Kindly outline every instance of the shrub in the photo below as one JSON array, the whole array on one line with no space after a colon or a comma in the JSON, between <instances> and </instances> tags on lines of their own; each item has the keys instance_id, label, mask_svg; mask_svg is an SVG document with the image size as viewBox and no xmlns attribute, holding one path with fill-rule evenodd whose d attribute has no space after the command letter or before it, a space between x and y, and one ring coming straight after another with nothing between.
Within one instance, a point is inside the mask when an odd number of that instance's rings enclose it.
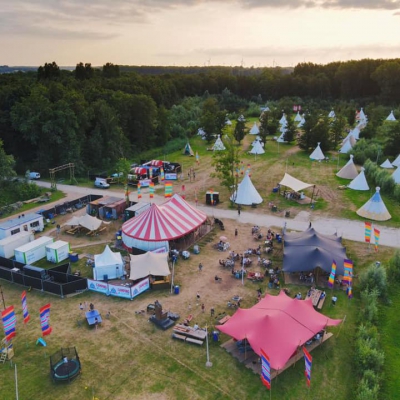
<instances>
[{"instance_id":1,"label":"shrub","mask_svg":"<svg viewBox=\"0 0 400 400\"><path fill-rule=\"evenodd\" d=\"M400 250L396 250L393 256L389 261L387 269L387 273L389 278L389 281L393 282L397 282L400 281Z\"/></svg>"},{"instance_id":2,"label":"shrub","mask_svg":"<svg viewBox=\"0 0 400 400\"><path fill-rule=\"evenodd\" d=\"M358 375L362 375L365 370L370 370L378 373L382 370L384 363L385 356L383 352L373 347L375 345L369 340L360 339L356 341L356 351L354 356L354 360L356 367Z\"/></svg>"},{"instance_id":3,"label":"shrub","mask_svg":"<svg viewBox=\"0 0 400 400\"><path fill-rule=\"evenodd\" d=\"M369 385L369 382L363 379L359 382L359 383L356 396L356 400L377 400L378 398L379 390L379 386L377 385L371 388Z\"/></svg>"},{"instance_id":4,"label":"shrub","mask_svg":"<svg viewBox=\"0 0 400 400\"><path fill-rule=\"evenodd\" d=\"M378 297L385 300L387 299L387 277L385 268L382 266L376 266L375 264L371 264L366 270L361 273L359 280L359 287L361 291L365 291L372 292L375 288L378 292Z\"/></svg>"},{"instance_id":5,"label":"shrub","mask_svg":"<svg viewBox=\"0 0 400 400\"><path fill-rule=\"evenodd\" d=\"M361 292L361 298L363 305L360 311L359 318L360 316L361 321L367 321L371 323L376 323L378 319L378 305L377 301L378 297L378 291L374 289L370 291L366 290Z\"/></svg>"}]
</instances>

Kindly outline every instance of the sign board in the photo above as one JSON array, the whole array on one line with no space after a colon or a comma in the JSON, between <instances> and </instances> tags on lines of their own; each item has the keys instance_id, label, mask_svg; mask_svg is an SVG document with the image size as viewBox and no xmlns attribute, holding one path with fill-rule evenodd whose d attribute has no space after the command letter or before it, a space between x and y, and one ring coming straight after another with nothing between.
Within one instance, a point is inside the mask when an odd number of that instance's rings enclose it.
<instances>
[{"instance_id":1,"label":"sign board","mask_svg":"<svg viewBox=\"0 0 400 400\"><path fill-rule=\"evenodd\" d=\"M108 284L109 290L109 295L117 297L119 297L131 299L131 288L129 287L117 285Z\"/></svg>"},{"instance_id":2,"label":"sign board","mask_svg":"<svg viewBox=\"0 0 400 400\"><path fill-rule=\"evenodd\" d=\"M149 187L150 183L152 182L151 179L142 179L144 180L139 180L139 181L141 185L141 187Z\"/></svg>"},{"instance_id":3,"label":"sign board","mask_svg":"<svg viewBox=\"0 0 400 400\"><path fill-rule=\"evenodd\" d=\"M131 295L132 299L137 296L141 293L149 289L150 288L150 284L149 279L148 277L137 284L131 287Z\"/></svg>"},{"instance_id":4,"label":"sign board","mask_svg":"<svg viewBox=\"0 0 400 400\"><path fill-rule=\"evenodd\" d=\"M88 289L94 291L102 293L108 295L108 284L104 282L88 279L87 280Z\"/></svg>"},{"instance_id":5,"label":"sign board","mask_svg":"<svg viewBox=\"0 0 400 400\"><path fill-rule=\"evenodd\" d=\"M177 180L178 178L177 173L165 173L165 180Z\"/></svg>"}]
</instances>

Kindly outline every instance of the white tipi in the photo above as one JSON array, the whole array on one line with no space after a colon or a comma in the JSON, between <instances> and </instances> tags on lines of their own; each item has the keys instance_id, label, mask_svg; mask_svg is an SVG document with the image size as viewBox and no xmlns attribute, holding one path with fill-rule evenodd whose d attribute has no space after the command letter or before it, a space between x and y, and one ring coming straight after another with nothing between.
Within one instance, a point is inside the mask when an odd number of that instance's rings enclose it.
<instances>
[{"instance_id":1,"label":"white tipi","mask_svg":"<svg viewBox=\"0 0 400 400\"><path fill-rule=\"evenodd\" d=\"M263 200L257 191L252 182L247 171L242 181L238 186L237 191L230 198L234 203L244 205L260 204Z\"/></svg>"},{"instance_id":2,"label":"white tipi","mask_svg":"<svg viewBox=\"0 0 400 400\"><path fill-rule=\"evenodd\" d=\"M287 124L286 114L284 112L279 122L281 124L279 125L286 126Z\"/></svg>"},{"instance_id":3,"label":"white tipi","mask_svg":"<svg viewBox=\"0 0 400 400\"><path fill-rule=\"evenodd\" d=\"M260 154L264 154L265 152L262 146L260 141L257 140L253 145L252 149L248 152L251 154L256 154L254 155Z\"/></svg>"},{"instance_id":4,"label":"white tipi","mask_svg":"<svg viewBox=\"0 0 400 400\"><path fill-rule=\"evenodd\" d=\"M390 161L388 160L390 159L386 159L380 166L380 167L388 169L390 169L394 168L394 167Z\"/></svg>"},{"instance_id":5,"label":"white tipi","mask_svg":"<svg viewBox=\"0 0 400 400\"><path fill-rule=\"evenodd\" d=\"M309 157L311 160L324 160L325 158L325 157L320 147L320 142L318 142L318 144L314 151L312 153Z\"/></svg>"},{"instance_id":6,"label":"white tipi","mask_svg":"<svg viewBox=\"0 0 400 400\"><path fill-rule=\"evenodd\" d=\"M357 140L359 139L360 131L359 127L358 126L356 127L352 130L349 132L349 136L355 137L353 138Z\"/></svg>"},{"instance_id":7,"label":"white tipi","mask_svg":"<svg viewBox=\"0 0 400 400\"><path fill-rule=\"evenodd\" d=\"M298 110L296 117L295 115L294 121L299 122L303 119L302 118L299 111Z\"/></svg>"},{"instance_id":8,"label":"white tipi","mask_svg":"<svg viewBox=\"0 0 400 400\"><path fill-rule=\"evenodd\" d=\"M225 124L226 125L231 126L232 124L233 123L229 120L231 119L226 119Z\"/></svg>"},{"instance_id":9,"label":"white tipi","mask_svg":"<svg viewBox=\"0 0 400 400\"><path fill-rule=\"evenodd\" d=\"M221 151L226 149L220 137L220 135L218 135L218 137L215 143L212 148L213 151Z\"/></svg>"},{"instance_id":10,"label":"white tipi","mask_svg":"<svg viewBox=\"0 0 400 400\"><path fill-rule=\"evenodd\" d=\"M285 135L286 129L284 129L279 137L278 137L276 141L279 143L284 143L285 141Z\"/></svg>"},{"instance_id":11,"label":"white tipi","mask_svg":"<svg viewBox=\"0 0 400 400\"><path fill-rule=\"evenodd\" d=\"M352 180L348 186L348 188L355 190L366 191L364 190L369 190L369 187L365 176L364 169L363 167L362 167L360 172L357 177L356 177Z\"/></svg>"},{"instance_id":12,"label":"white tipi","mask_svg":"<svg viewBox=\"0 0 400 400\"><path fill-rule=\"evenodd\" d=\"M336 175L337 176L344 179L353 179L357 177L358 173L358 172L354 163L353 159L354 155L350 155L350 159L349 160Z\"/></svg>"},{"instance_id":13,"label":"white tipi","mask_svg":"<svg viewBox=\"0 0 400 400\"><path fill-rule=\"evenodd\" d=\"M252 128L251 128L249 133L253 135L258 135L260 131L259 132L259 128L256 122L254 122L254 124Z\"/></svg>"},{"instance_id":14,"label":"white tipi","mask_svg":"<svg viewBox=\"0 0 400 400\"><path fill-rule=\"evenodd\" d=\"M343 154L344 154L349 152L353 147L355 143L356 142L354 137L349 135L348 136L345 140L344 139L341 149L338 151Z\"/></svg>"},{"instance_id":15,"label":"white tipi","mask_svg":"<svg viewBox=\"0 0 400 400\"><path fill-rule=\"evenodd\" d=\"M396 121L396 119L394 115L393 110L392 110L388 117L385 119L388 121Z\"/></svg>"},{"instance_id":16,"label":"white tipi","mask_svg":"<svg viewBox=\"0 0 400 400\"><path fill-rule=\"evenodd\" d=\"M363 109L362 107L359 113L359 123L365 125L367 124L367 118L363 110Z\"/></svg>"},{"instance_id":17,"label":"white tipi","mask_svg":"<svg viewBox=\"0 0 400 400\"><path fill-rule=\"evenodd\" d=\"M376 187L376 192L367 203L364 204L357 212L358 215L367 219L378 221L385 221L391 219L391 216L386 207L380 195L380 187Z\"/></svg>"},{"instance_id":18,"label":"white tipi","mask_svg":"<svg viewBox=\"0 0 400 400\"><path fill-rule=\"evenodd\" d=\"M329 112L328 117L331 118L335 118L335 113L333 109Z\"/></svg>"},{"instance_id":19,"label":"white tipi","mask_svg":"<svg viewBox=\"0 0 400 400\"><path fill-rule=\"evenodd\" d=\"M395 168L397 169L393 172L392 177L396 184L400 184L400 168Z\"/></svg>"},{"instance_id":20,"label":"white tipi","mask_svg":"<svg viewBox=\"0 0 400 400\"><path fill-rule=\"evenodd\" d=\"M300 122L298 123L297 127L299 127L299 128L303 126L306 121L305 120L304 113L303 115Z\"/></svg>"},{"instance_id":21,"label":"white tipi","mask_svg":"<svg viewBox=\"0 0 400 400\"><path fill-rule=\"evenodd\" d=\"M393 166L398 167L400 166L400 153L397 157L392 163Z\"/></svg>"}]
</instances>

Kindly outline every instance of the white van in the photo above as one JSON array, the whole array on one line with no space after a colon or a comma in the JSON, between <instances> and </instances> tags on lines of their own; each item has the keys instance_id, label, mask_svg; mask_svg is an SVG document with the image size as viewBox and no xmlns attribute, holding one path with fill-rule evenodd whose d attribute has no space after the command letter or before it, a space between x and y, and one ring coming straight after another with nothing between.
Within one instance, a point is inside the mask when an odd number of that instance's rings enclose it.
<instances>
[{"instance_id":1,"label":"white van","mask_svg":"<svg viewBox=\"0 0 400 400\"><path fill-rule=\"evenodd\" d=\"M105 178L99 178L97 177L94 184L96 186L94 187L103 188L109 188L110 186Z\"/></svg>"},{"instance_id":2,"label":"white van","mask_svg":"<svg viewBox=\"0 0 400 400\"><path fill-rule=\"evenodd\" d=\"M40 177L40 173L36 172L30 172L29 174L29 178L32 180L36 180L40 179L41 175Z\"/></svg>"}]
</instances>

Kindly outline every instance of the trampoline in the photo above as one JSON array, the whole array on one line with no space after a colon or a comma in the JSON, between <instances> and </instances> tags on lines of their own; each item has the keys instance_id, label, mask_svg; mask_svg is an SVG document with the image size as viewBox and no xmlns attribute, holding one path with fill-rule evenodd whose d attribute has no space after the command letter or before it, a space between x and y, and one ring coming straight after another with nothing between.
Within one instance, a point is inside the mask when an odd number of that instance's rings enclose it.
<instances>
[{"instance_id":1,"label":"trampoline","mask_svg":"<svg viewBox=\"0 0 400 400\"><path fill-rule=\"evenodd\" d=\"M52 377L55 382L67 381L71 381L79 375L81 371L81 365L78 354L75 347L71 348L62 348L50 357L50 368Z\"/></svg>"}]
</instances>

